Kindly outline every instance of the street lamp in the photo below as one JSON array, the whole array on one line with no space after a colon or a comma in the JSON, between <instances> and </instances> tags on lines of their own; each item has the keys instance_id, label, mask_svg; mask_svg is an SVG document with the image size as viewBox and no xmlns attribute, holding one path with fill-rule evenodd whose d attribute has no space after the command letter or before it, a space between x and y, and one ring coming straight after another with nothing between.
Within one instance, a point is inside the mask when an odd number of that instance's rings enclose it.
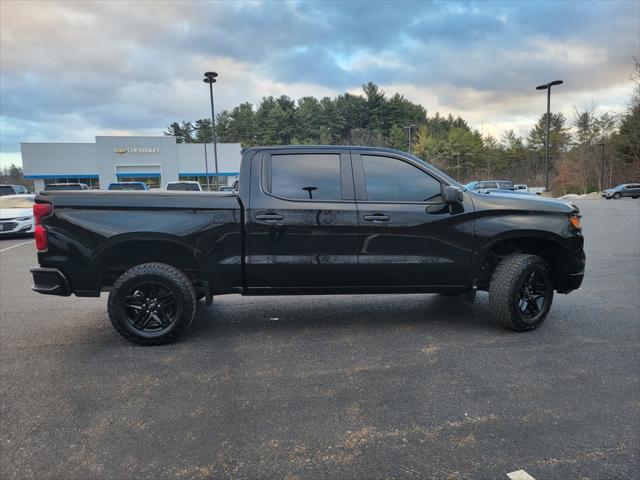
<instances>
[{"instance_id":1,"label":"street lamp","mask_svg":"<svg viewBox=\"0 0 640 480\"><path fill-rule=\"evenodd\" d=\"M550 99L551 87L553 86L562 84L564 82L561 80L556 80L546 84L540 85L535 88L538 90L547 90L547 107L546 130L545 159L545 191L549 191L549 149L550 127Z\"/></svg>"},{"instance_id":2,"label":"street lamp","mask_svg":"<svg viewBox=\"0 0 640 480\"><path fill-rule=\"evenodd\" d=\"M414 124L404 127L405 130L408 130L408 153L412 153L411 145L412 135L412 130L413 128L417 128L417 125Z\"/></svg>"},{"instance_id":3,"label":"street lamp","mask_svg":"<svg viewBox=\"0 0 640 480\"><path fill-rule=\"evenodd\" d=\"M208 83L210 91L211 115L213 133L214 155L215 168L216 178L215 185L216 183L216 192L219 187L219 177L217 153L217 142L215 122L215 117L213 93L213 84L216 83L216 77L219 75L215 72L205 72L203 82ZM207 179L207 190L209 190L209 182L208 167L206 159L206 145L205 148L205 163Z\"/></svg>"}]
</instances>

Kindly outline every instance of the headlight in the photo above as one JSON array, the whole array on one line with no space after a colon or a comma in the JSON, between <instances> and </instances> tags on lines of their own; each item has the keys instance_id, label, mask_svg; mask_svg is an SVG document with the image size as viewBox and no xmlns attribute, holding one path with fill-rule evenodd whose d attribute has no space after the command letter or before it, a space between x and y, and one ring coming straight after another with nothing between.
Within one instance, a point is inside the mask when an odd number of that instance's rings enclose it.
<instances>
[{"instance_id":1,"label":"headlight","mask_svg":"<svg viewBox=\"0 0 640 480\"><path fill-rule=\"evenodd\" d=\"M23 217L19 217L15 219L18 221L25 221L30 220L33 218L30 216L27 216Z\"/></svg>"},{"instance_id":2,"label":"headlight","mask_svg":"<svg viewBox=\"0 0 640 480\"><path fill-rule=\"evenodd\" d=\"M581 215L577 213L573 213L569 215L569 222L572 228L576 231L581 231Z\"/></svg>"}]
</instances>

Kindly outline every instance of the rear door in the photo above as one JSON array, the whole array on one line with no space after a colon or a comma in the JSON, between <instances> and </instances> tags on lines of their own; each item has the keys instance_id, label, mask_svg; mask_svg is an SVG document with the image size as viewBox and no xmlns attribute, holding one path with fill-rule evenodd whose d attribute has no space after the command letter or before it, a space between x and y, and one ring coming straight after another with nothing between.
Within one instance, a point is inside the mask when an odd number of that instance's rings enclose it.
<instances>
[{"instance_id":1,"label":"rear door","mask_svg":"<svg viewBox=\"0 0 640 480\"><path fill-rule=\"evenodd\" d=\"M246 284L252 288L264 288L341 287L354 285L356 281L357 257L357 210L354 198L353 177L349 152L342 149L302 149L267 150L253 155L251 167L251 191L247 216Z\"/></svg>"},{"instance_id":2,"label":"rear door","mask_svg":"<svg viewBox=\"0 0 640 480\"><path fill-rule=\"evenodd\" d=\"M352 157L359 221L358 247L359 255L358 281L361 286L417 286L464 285L470 263L473 238L473 204L466 194L463 205L454 208L442 203L442 182L416 162L406 158L401 158L385 152L369 154L352 151Z\"/></svg>"}]
</instances>

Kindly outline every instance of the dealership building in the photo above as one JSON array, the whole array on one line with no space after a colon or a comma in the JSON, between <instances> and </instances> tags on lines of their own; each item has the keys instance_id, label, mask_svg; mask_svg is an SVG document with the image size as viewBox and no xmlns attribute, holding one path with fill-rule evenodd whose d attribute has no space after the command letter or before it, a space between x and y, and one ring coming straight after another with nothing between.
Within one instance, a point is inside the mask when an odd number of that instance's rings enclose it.
<instances>
[{"instance_id":1,"label":"dealership building","mask_svg":"<svg viewBox=\"0 0 640 480\"><path fill-rule=\"evenodd\" d=\"M97 136L94 143L21 143L21 151L23 170L25 177L34 181L35 192L41 191L46 184L74 182L86 183L92 188L106 189L110 183L120 181L143 181L151 188L157 187L164 188L168 182L183 180L199 181L204 188L207 182L207 170L212 190L216 182L214 151L214 144L190 143L177 143L174 136ZM241 148L240 143L217 143L218 185L231 185L238 177L240 168Z\"/></svg>"}]
</instances>

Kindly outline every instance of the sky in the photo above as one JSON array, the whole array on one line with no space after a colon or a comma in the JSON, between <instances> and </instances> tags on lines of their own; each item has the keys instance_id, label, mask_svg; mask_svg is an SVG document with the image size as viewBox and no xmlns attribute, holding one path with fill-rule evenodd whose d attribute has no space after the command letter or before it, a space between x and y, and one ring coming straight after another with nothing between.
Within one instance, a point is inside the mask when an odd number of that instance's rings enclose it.
<instances>
[{"instance_id":1,"label":"sky","mask_svg":"<svg viewBox=\"0 0 640 480\"><path fill-rule=\"evenodd\" d=\"M361 85L373 80L390 96L396 92L426 107L428 115L453 113L466 119L474 128L499 137L506 128L525 135L546 107L545 93L534 90L536 85L560 78L566 83L553 89L551 109L572 117L575 108L595 107L597 111L624 112L632 91L633 56L640 57L640 1L431 1L411 2L363 1L319 2L285 1L172 2L164 1L0 1L0 164L20 163L20 142L93 142L96 135L160 135L171 122L208 117L208 88L202 81L202 72L213 70L220 73L215 88L216 110L229 109L246 100L255 104L264 96L319 97L361 92Z\"/></svg>"}]
</instances>

